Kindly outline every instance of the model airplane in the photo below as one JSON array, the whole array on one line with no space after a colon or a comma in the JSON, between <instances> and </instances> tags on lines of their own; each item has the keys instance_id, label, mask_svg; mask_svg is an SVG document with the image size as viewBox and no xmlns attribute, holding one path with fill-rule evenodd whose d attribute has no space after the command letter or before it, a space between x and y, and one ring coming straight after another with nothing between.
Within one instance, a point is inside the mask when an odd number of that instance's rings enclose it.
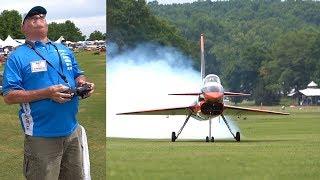
<instances>
[{"instance_id":1,"label":"model airplane","mask_svg":"<svg viewBox=\"0 0 320 180\"><path fill-rule=\"evenodd\" d=\"M240 141L240 132L233 133L230 126L227 121L225 116L234 116L239 118L243 115L258 114L267 114L286 115L290 115L287 113L257 109L241 107L232 106L224 104L223 100L225 96L247 96L251 94L238 93L234 92L225 92L218 76L214 74L205 75L204 45L204 37L201 33L200 43L201 47L201 74L203 82L203 85L200 92L192 93L188 93L168 94L171 95L189 95L198 97L196 101L193 104L181 107L177 107L161 109L146 110L140 111L120 113L116 115L188 115L184 123L178 132L179 133L172 132L171 138L172 142L175 142L181 133L183 129L187 123L190 117L192 117L200 121L207 120L209 121L209 136L206 137L206 142L214 142L214 137L211 136L211 122L213 118L217 117L221 117L228 128L230 132L236 141Z\"/></svg>"}]
</instances>

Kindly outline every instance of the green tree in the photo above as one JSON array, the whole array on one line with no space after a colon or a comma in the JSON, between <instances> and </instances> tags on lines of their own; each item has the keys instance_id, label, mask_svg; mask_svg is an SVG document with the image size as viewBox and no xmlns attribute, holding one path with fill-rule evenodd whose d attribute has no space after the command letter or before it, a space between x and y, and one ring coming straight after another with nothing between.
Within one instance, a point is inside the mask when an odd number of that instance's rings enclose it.
<instances>
[{"instance_id":1,"label":"green tree","mask_svg":"<svg viewBox=\"0 0 320 180\"><path fill-rule=\"evenodd\" d=\"M319 31L312 29L300 29L302 30L289 32L281 37L274 47L274 57L273 61L277 66L272 70L279 76L274 76L277 78L274 82L281 85L284 92L286 94L292 89L297 89L305 88L308 83L312 80L311 78L317 70L317 64L319 64L319 57L320 56L316 55L319 47L316 49L317 38L319 35Z\"/></svg>"},{"instance_id":2,"label":"green tree","mask_svg":"<svg viewBox=\"0 0 320 180\"><path fill-rule=\"evenodd\" d=\"M121 48L134 46L142 42L151 42L176 47L180 49L188 54L192 51L190 44L181 36L177 28L170 24L166 21L153 15L150 10L145 1L146 0L109 0L107 10L107 23L108 21L107 35L110 41L116 42Z\"/></svg>"},{"instance_id":3,"label":"green tree","mask_svg":"<svg viewBox=\"0 0 320 180\"><path fill-rule=\"evenodd\" d=\"M104 36L106 35L101 32L96 30L97 31L92 32L89 36L89 40L105 40L106 37Z\"/></svg>"},{"instance_id":4,"label":"green tree","mask_svg":"<svg viewBox=\"0 0 320 180\"><path fill-rule=\"evenodd\" d=\"M78 27L76 27L74 23L69 20L68 20L63 23L59 23L53 22L48 25L48 35L49 39L56 40L61 36L63 36L66 40L71 41L81 41L85 40L85 36L82 35L82 33Z\"/></svg>"},{"instance_id":5,"label":"green tree","mask_svg":"<svg viewBox=\"0 0 320 180\"><path fill-rule=\"evenodd\" d=\"M24 37L21 31L21 26L22 18L18 11L14 10L7 11L9 10L4 10L0 15L0 38L4 40L8 35L11 35L12 38L17 39L21 39Z\"/></svg>"},{"instance_id":6,"label":"green tree","mask_svg":"<svg viewBox=\"0 0 320 180\"><path fill-rule=\"evenodd\" d=\"M221 76L223 84L226 90L241 91L253 94L253 98L256 104L275 104L279 102L281 96L284 96L293 88L297 89L304 88L311 79L319 83L320 79L320 55L319 51L320 41L319 35L320 29L320 1L283 1L279 0L265 1L237 0L231 1L199 1L191 3L165 5L154 2L148 3L151 11L161 18L163 18L178 28L184 38L188 40L193 46L193 58L198 52L198 40L200 33L205 33L206 39L206 48L207 72L211 73L215 73ZM237 103L242 99L235 99Z\"/></svg>"}]
</instances>

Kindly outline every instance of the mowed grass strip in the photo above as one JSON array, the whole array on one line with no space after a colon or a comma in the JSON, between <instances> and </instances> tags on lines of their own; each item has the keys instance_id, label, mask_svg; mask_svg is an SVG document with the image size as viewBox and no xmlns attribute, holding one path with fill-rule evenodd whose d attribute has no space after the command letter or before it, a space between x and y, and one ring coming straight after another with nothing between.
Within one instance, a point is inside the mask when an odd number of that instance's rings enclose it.
<instances>
[{"instance_id":1,"label":"mowed grass strip","mask_svg":"<svg viewBox=\"0 0 320 180\"><path fill-rule=\"evenodd\" d=\"M77 59L80 66L85 72L86 76L88 76L89 80L95 83L96 87L95 93L89 99L81 100L78 117L81 124L86 128L88 139L91 164L91 175L93 180L106 180L105 170L106 168L105 143L105 116L106 107L105 90L105 67L106 69L105 53L98 55L93 55L93 52L82 52L76 54ZM9 106L4 103L2 97L0 97L0 128L1 126L0 137L0 179L17 180L24 179L22 172L23 152L23 134L18 117L18 105L13 105Z\"/></svg>"},{"instance_id":2,"label":"mowed grass strip","mask_svg":"<svg viewBox=\"0 0 320 180\"><path fill-rule=\"evenodd\" d=\"M173 143L168 140L147 140L107 138L107 178L110 179L320 179L320 173L320 107L304 107L303 109L293 108L287 108L291 115L287 116L255 116L238 122L244 137L240 143L227 141L223 141L212 143L206 143L203 141L182 141ZM278 109L281 107L274 107L270 109Z\"/></svg>"}]
</instances>

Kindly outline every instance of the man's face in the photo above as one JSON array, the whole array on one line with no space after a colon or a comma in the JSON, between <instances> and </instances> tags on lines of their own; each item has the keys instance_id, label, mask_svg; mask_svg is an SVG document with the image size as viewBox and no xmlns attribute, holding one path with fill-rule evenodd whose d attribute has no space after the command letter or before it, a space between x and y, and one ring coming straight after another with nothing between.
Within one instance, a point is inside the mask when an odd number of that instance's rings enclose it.
<instances>
[{"instance_id":1,"label":"man's face","mask_svg":"<svg viewBox=\"0 0 320 180\"><path fill-rule=\"evenodd\" d=\"M43 14L38 14L40 15L36 15L26 18L23 25L22 24L22 29L23 33L27 36L37 37L38 36L47 36L48 28L47 21L46 23L45 15Z\"/></svg>"}]
</instances>

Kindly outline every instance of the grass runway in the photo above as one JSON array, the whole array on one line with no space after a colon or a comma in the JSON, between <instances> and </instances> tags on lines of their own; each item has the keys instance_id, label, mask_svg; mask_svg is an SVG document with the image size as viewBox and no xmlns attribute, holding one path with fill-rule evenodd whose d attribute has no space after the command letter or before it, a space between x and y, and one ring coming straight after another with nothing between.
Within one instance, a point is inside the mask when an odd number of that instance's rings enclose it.
<instances>
[{"instance_id":1,"label":"grass runway","mask_svg":"<svg viewBox=\"0 0 320 180\"><path fill-rule=\"evenodd\" d=\"M93 55L93 52L82 52L76 54L77 59L80 66L84 71L89 80L95 83L95 93L90 98L80 101L80 105L78 119L82 125L86 128L90 153L91 171L92 180L106 180L106 173L105 140L106 101L105 94L106 81L105 76L106 69L105 53L98 55ZM0 135L0 180L20 180L24 179L22 172L23 152L23 132L18 117L18 105L5 105L1 96L0 99Z\"/></svg>"},{"instance_id":2,"label":"grass runway","mask_svg":"<svg viewBox=\"0 0 320 180\"><path fill-rule=\"evenodd\" d=\"M287 109L292 114L288 116L258 116L249 118L238 123L244 136L241 142L219 141L212 143L206 143L203 141L192 141L168 142L171 140L148 140L107 138L107 179L165 179L163 180L172 179L320 179L320 107L307 107L302 109L294 108ZM279 110L278 106L273 110Z\"/></svg>"}]
</instances>

